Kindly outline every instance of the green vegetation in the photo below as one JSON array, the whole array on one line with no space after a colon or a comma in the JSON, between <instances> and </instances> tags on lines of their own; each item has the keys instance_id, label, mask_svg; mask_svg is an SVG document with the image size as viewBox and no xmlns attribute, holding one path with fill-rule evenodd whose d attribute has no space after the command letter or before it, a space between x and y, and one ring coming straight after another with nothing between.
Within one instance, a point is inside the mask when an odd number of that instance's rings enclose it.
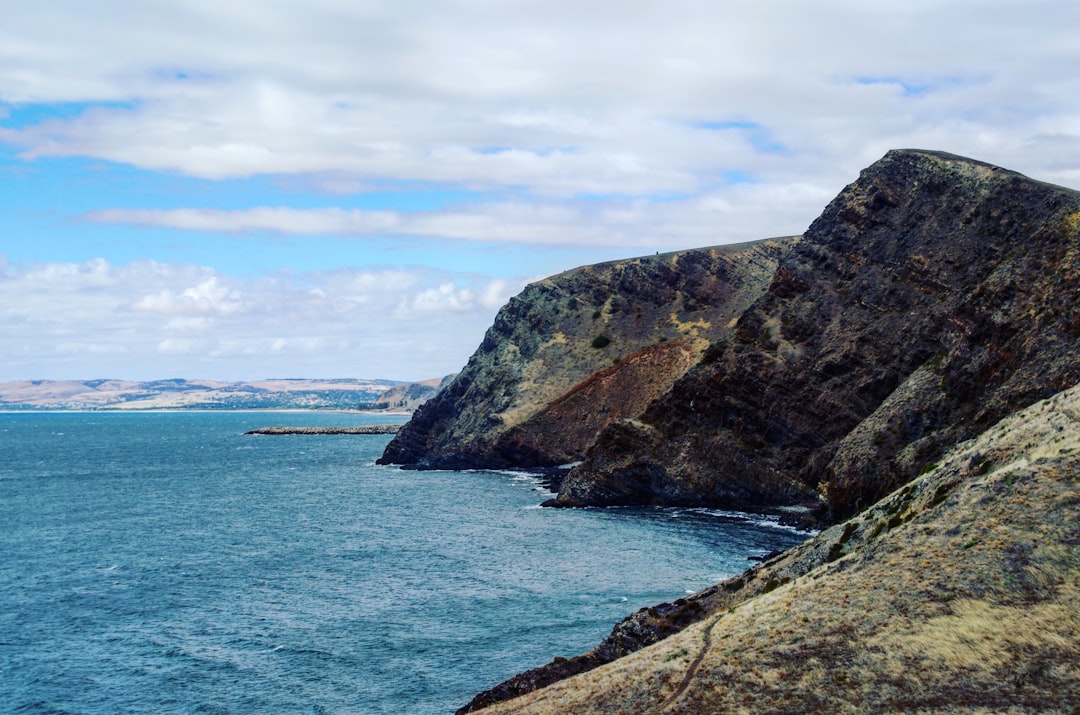
<instances>
[{"instance_id":1,"label":"green vegetation","mask_svg":"<svg viewBox=\"0 0 1080 715\"><path fill-rule=\"evenodd\" d=\"M686 648L681 648L668 654L664 657L664 662L670 662L670 661L686 657L690 653Z\"/></svg>"}]
</instances>

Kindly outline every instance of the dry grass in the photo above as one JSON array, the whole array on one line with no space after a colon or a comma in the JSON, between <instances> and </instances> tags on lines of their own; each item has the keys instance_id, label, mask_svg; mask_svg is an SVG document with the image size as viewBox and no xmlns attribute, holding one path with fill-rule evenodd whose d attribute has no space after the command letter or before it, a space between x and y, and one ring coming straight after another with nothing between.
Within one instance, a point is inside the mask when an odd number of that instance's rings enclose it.
<instances>
[{"instance_id":1,"label":"dry grass","mask_svg":"<svg viewBox=\"0 0 1080 715\"><path fill-rule=\"evenodd\" d=\"M714 615L658 644L603 667L482 712L490 714L659 713L943 713L1074 712L1080 693L1080 386L1003 421L980 438L960 446L937 467L844 525L835 526L779 558L742 576L746 584L734 595L722 588L707 602ZM685 679L687 690L671 698Z\"/></svg>"}]
</instances>

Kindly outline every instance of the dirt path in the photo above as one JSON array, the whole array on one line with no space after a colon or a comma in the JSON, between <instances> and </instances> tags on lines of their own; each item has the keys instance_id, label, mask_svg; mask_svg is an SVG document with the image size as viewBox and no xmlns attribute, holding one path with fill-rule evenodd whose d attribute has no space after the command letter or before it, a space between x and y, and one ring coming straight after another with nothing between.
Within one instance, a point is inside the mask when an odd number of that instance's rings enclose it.
<instances>
[{"instance_id":1,"label":"dirt path","mask_svg":"<svg viewBox=\"0 0 1080 715\"><path fill-rule=\"evenodd\" d=\"M713 629L721 619L722 614L714 619L705 629L701 647L696 657L690 664L680 684L672 694L652 710L648 715L660 715L676 703L686 691L696 674L705 656L711 645L711 637Z\"/></svg>"}]
</instances>

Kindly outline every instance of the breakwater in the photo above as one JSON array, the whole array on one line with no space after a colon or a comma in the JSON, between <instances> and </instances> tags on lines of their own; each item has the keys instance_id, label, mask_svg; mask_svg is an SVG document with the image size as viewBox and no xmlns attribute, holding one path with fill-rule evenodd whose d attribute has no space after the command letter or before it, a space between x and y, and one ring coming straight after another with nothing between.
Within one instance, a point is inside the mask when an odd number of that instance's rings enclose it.
<instances>
[{"instance_id":1,"label":"breakwater","mask_svg":"<svg viewBox=\"0 0 1080 715\"><path fill-rule=\"evenodd\" d=\"M362 435L395 434L400 428L399 424L377 424L375 425L367 425L347 427L316 427L278 426L258 428L247 431L244 435L332 435L343 434Z\"/></svg>"}]
</instances>

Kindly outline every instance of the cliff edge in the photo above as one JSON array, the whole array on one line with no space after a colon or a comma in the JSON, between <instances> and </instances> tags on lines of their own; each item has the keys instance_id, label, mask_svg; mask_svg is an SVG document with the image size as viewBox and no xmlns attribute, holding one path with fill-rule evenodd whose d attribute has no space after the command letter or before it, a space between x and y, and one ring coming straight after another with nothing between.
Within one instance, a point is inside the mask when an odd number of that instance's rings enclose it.
<instances>
[{"instance_id":1,"label":"cliff edge","mask_svg":"<svg viewBox=\"0 0 1080 715\"><path fill-rule=\"evenodd\" d=\"M435 397L422 406L388 446L379 462L417 468L499 468L517 466L555 466L581 460L601 430L614 419L635 416L668 390L767 288L783 251L798 239L790 238L676 252L582 267L531 284L499 311L491 328L465 368Z\"/></svg>"},{"instance_id":2,"label":"cliff edge","mask_svg":"<svg viewBox=\"0 0 1080 715\"><path fill-rule=\"evenodd\" d=\"M934 151L896 150L863 171L801 236L726 249L704 249L578 269L532 285L505 307L463 373L397 435L382 460L419 467L538 466L581 460L561 482L556 505L666 504L761 510L801 508L825 530L800 546L697 594L630 615L594 650L527 671L478 696L462 713L660 713L764 710L775 712L1069 711L1080 696L1080 549L1080 193L970 159Z\"/></svg>"},{"instance_id":3,"label":"cliff edge","mask_svg":"<svg viewBox=\"0 0 1080 715\"><path fill-rule=\"evenodd\" d=\"M466 367L437 397L420 408L387 448L380 462L419 468L492 468L580 463L562 482L556 506L663 504L763 510L792 506L814 511L824 524L842 520L915 477L947 449L1007 415L1080 381L1080 194L977 161L939 152L896 149L868 168L830 203L802 237L679 252L579 268L530 285L504 307Z\"/></svg>"},{"instance_id":4,"label":"cliff edge","mask_svg":"<svg viewBox=\"0 0 1080 715\"><path fill-rule=\"evenodd\" d=\"M940 152L892 150L841 192L781 259L765 294L740 315L734 330L720 337L694 368L636 419L614 421L604 430L587 459L564 480L559 500L569 505L642 503L691 504L756 509L823 499L829 521L843 520L918 475L951 445L973 436L1006 415L1077 383L1080 373L1080 194L986 164Z\"/></svg>"}]
</instances>

